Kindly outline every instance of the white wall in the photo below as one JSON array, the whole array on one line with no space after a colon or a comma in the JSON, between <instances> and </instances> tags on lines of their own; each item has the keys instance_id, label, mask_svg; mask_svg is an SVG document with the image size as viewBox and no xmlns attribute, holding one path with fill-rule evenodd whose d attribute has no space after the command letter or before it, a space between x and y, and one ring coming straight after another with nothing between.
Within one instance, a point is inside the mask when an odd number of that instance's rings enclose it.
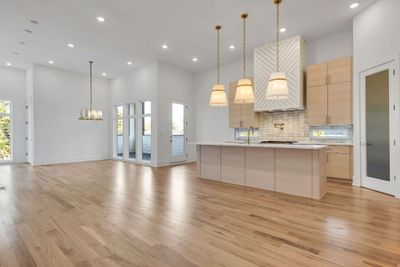
<instances>
[{"instance_id":1,"label":"white wall","mask_svg":"<svg viewBox=\"0 0 400 267\"><path fill-rule=\"evenodd\" d=\"M26 129L25 123L26 119L25 104L26 73L25 71L12 68L8 67L0 67L0 99L11 100L12 102L12 106L13 126L12 130L13 140L12 146L13 154L13 159L14 163L19 163L26 162L25 150L26 142L25 143Z\"/></svg>"},{"instance_id":2,"label":"white wall","mask_svg":"<svg viewBox=\"0 0 400 267\"><path fill-rule=\"evenodd\" d=\"M157 122L158 118L157 114L158 106L157 88L158 84L158 63L154 63L146 67L135 70L119 76L111 80L110 110L110 114L113 114L113 106L132 103L137 103L140 101L149 100L152 104L152 132L157 133L158 129ZM158 136L153 134L152 141L152 165L157 166L157 154ZM110 136L110 148L113 149L113 135ZM136 126L140 128L140 120L137 120ZM141 150L137 149L137 153L141 153ZM137 143L140 142L139 138L137 138ZM142 146L138 143L138 148ZM109 134L113 134L111 130Z\"/></svg>"},{"instance_id":3,"label":"white wall","mask_svg":"<svg viewBox=\"0 0 400 267\"><path fill-rule=\"evenodd\" d=\"M360 156L360 98L359 100L360 91L359 74L363 71L380 64L391 58L400 51L400 36L399 32L400 24L400 18L399 14L400 6L400 1L396 0L380 0L371 6L355 18L353 24L354 56L354 79L353 83L354 89L353 99L354 119L354 176L353 183L359 186L361 181ZM398 181L399 187L400 189L400 181Z\"/></svg>"},{"instance_id":4,"label":"white wall","mask_svg":"<svg viewBox=\"0 0 400 267\"><path fill-rule=\"evenodd\" d=\"M331 60L349 56L353 55L353 34L352 30L343 32L328 36L317 40L311 41L307 43L307 64L316 64L324 62Z\"/></svg>"},{"instance_id":5,"label":"white wall","mask_svg":"<svg viewBox=\"0 0 400 267\"><path fill-rule=\"evenodd\" d=\"M33 103L34 111L34 164L45 164L105 159L110 158L109 141L109 136L110 120L109 116L110 96L109 90L110 86L109 80L95 77L93 83L94 87L93 92L93 107L104 111L104 121L78 121L80 109L89 107L89 79L88 75L81 74L40 65L33 65L33 89L34 99Z\"/></svg>"},{"instance_id":6,"label":"white wall","mask_svg":"<svg viewBox=\"0 0 400 267\"><path fill-rule=\"evenodd\" d=\"M193 75L190 73L160 62L158 65L158 115L158 126L160 130L158 133L158 166L166 165L170 163L171 146L170 142L171 128L171 116L172 118L171 105L172 101L181 101L188 105L188 109L186 113L188 124L186 130L187 130L188 144L194 140L195 127L193 117L194 106L192 85L193 87ZM188 145L187 148L188 160L190 161L195 160L195 147L192 145Z\"/></svg>"}]
</instances>

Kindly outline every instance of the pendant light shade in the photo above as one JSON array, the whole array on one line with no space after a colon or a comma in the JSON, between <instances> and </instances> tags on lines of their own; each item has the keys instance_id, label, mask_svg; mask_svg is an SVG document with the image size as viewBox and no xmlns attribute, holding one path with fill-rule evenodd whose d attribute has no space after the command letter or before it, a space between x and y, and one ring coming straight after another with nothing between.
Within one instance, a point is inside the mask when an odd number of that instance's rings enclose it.
<instances>
[{"instance_id":1,"label":"pendant light shade","mask_svg":"<svg viewBox=\"0 0 400 267\"><path fill-rule=\"evenodd\" d=\"M236 93L234 101L235 104L243 104L254 103L255 98L254 96L253 87L251 79L246 78L246 20L248 16L248 14L242 14L241 17L243 20L243 79L242 79L238 81Z\"/></svg>"},{"instance_id":2,"label":"pendant light shade","mask_svg":"<svg viewBox=\"0 0 400 267\"><path fill-rule=\"evenodd\" d=\"M217 30L217 82L218 83L213 86L209 103L210 106L220 107L228 105L227 104L227 99L225 90L224 85L220 83L220 31L222 27L218 25L214 28Z\"/></svg>"},{"instance_id":3,"label":"pendant light shade","mask_svg":"<svg viewBox=\"0 0 400 267\"><path fill-rule=\"evenodd\" d=\"M288 98L289 94L288 84L287 79L285 74L279 70L280 65L279 64L279 48L280 43L279 28L279 5L283 0L274 0L274 4L276 5L277 16L276 17L276 72L271 74L266 92L266 99L276 100Z\"/></svg>"},{"instance_id":4,"label":"pendant light shade","mask_svg":"<svg viewBox=\"0 0 400 267\"><path fill-rule=\"evenodd\" d=\"M93 62L91 61L89 61L90 65L90 105L89 109L81 109L79 120L96 120L98 121L103 120L103 114L101 110L97 110L93 108L92 93L93 89L92 87L93 83L92 66Z\"/></svg>"}]
</instances>

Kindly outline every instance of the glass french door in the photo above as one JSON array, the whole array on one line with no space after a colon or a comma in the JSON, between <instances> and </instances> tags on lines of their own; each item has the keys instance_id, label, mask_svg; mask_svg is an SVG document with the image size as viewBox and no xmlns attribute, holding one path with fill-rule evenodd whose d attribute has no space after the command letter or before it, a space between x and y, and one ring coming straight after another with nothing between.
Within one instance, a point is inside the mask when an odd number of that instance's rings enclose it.
<instances>
[{"instance_id":1,"label":"glass french door","mask_svg":"<svg viewBox=\"0 0 400 267\"><path fill-rule=\"evenodd\" d=\"M395 62L390 62L361 73L361 153L362 175L362 186L378 191L393 195L396 195L395 189L396 171L396 149L397 151L396 137L398 133L398 96L396 88L395 71Z\"/></svg>"},{"instance_id":2,"label":"glass french door","mask_svg":"<svg viewBox=\"0 0 400 267\"><path fill-rule=\"evenodd\" d=\"M185 103L179 102L171 102L171 124L170 147L170 162L173 163L185 161L187 160L186 143L187 142L186 135L186 111L187 107Z\"/></svg>"}]
</instances>

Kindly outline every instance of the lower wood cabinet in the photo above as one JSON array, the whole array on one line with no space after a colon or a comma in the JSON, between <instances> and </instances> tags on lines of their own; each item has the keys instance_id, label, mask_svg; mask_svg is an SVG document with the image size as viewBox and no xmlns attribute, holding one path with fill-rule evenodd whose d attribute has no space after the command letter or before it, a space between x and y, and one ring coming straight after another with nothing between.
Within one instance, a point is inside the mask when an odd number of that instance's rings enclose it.
<instances>
[{"instance_id":1,"label":"lower wood cabinet","mask_svg":"<svg viewBox=\"0 0 400 267\"><path fill-rule=\"evenodd\" d=\"M223 182L241 185L245 185L245 147L239 147L221 146L221 182Z\"/></svg>"},{"instance_id":2,"label":"lower wood cabinet","mask_svg":"<svg viewBox=\"0 0 400 267\"><path fill-rule=\"evenodd\" d=\"M275 188L275 170L274 172L275 164L275 152L273 148L268 149L260 148L246 148L246 168L245 172L246 180L246 186L264 189L273 191Z\"/></svg>"},{"instance_id":3,"label":"lower wood cabinet","mask_svg":"<svg viewBox=\"0 0 400 267\"><path fill-rule=\"evenodd\" d=\"M345 179L351 180L353 175L353 155L351 146L346 146L339 145L335 146L329 146L327 151L326 166L326 173L327 177Z\"/></svg>"}]
</instances>

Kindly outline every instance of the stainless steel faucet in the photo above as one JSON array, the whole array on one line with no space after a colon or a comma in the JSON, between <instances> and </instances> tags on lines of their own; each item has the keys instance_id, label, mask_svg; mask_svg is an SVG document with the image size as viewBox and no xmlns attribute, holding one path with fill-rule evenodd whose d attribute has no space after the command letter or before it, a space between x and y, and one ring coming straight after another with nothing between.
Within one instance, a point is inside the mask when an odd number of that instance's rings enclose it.
<instances>
[{"instance_id":1,"label":"stainless steel faucet","mask_svg":"<svg viewBox=\"0 0 400 267\"><path fill-rule=\"evenodd\" d=\"M254 129L251 125L248 129L247 138L247 143L249 146L250 142L250 129L251 131L254 136Z\"/></svg>"}]
</instances>

